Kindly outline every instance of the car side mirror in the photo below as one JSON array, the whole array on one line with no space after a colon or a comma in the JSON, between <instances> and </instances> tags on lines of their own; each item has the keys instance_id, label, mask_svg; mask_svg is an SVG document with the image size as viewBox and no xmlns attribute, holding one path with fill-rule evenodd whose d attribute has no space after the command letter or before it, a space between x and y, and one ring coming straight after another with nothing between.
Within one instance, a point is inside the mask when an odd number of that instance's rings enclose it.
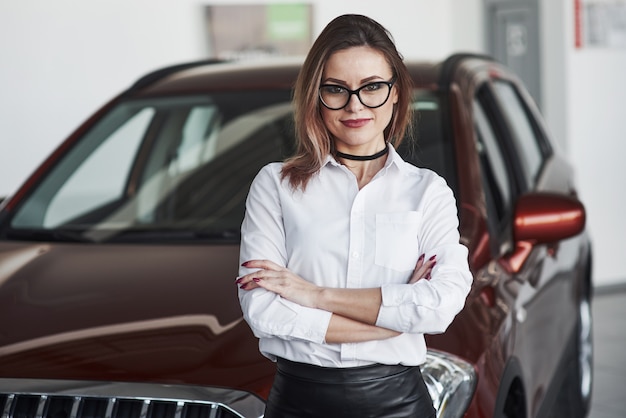
<instances>
[{"instance_id":1,"label":"car side mirror","mask_svg":"<svg viewBox=\"0 0 626 418\"><path fill-rule=\"evenodd\" d=\"M520 196L516 203L513 222L513 236L515 243L515 249L507 258L506 268L511 273L518 273L531 252L534 245L539 244L551 244L575 236L583 231L586 221L586 213L583 204L574 197L560 194L543 192L534 192Z\"/></svg>"},{"instance_id":2,"label":"car side mirror","mask_svg":"<svg viewBox=\"0 0 626 418\"><path fill-rule=\"evenodd\" d=\"M522 195L517 201L514 216L513 236L515 241L529 241L533 243L550 243L562 240L576 235L583 231L586 220L586 214L583 204L577 199L573 197L559 194L541 192Z\"/></svg>"}]
</instances>

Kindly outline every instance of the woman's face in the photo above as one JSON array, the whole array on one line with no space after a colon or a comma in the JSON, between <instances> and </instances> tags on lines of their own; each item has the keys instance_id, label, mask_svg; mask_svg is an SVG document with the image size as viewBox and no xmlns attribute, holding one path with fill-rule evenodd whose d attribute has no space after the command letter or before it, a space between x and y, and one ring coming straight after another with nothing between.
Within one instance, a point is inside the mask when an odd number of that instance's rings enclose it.
<instances>
[{"instance_id":1,"label":"woman's face","mask_svg":"<svg viewBox=\"0 0 626 418\"><path fill-rule=\"evenodd\" d=\"M351 95L348 104L339 110L332 110L320 104L322 118L326 127L330 132L335 142L335 146L338 151L360 155L369 155L381 150L385 144L384 131L392 117L394 105L398 100L397 89L393 86L388 99L382 107L370 108L362 104L356 94ZM351 90L355 90L370 83L391 81L393 73L382 52L367 46L360 46L338 51L330 56L324 68L321 85L331 84ZM365 99L366 91L362 95Z\"/></svg>"}]
</instances>

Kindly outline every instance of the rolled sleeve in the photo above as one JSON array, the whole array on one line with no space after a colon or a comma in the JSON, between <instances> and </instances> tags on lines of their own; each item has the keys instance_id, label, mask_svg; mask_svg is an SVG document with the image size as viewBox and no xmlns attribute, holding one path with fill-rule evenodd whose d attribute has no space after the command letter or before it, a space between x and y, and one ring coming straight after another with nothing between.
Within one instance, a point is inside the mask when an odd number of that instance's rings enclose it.
<instances>
[{"instance_id":1,"label":"rolled sleeve","mask_svg":"<svg viewBox=\"0 0 626 418\"><path fill-rule=\"evenodd\" d=\"M244 318L257 338L269 338L276 337L286 340L299 339L323 344L331 315L331 312L300 306L264 289L258 288L250 291L239 289L238 294ZM261 170L251 185L246 204L246 212L242 226L242 239L240 251L240 263L251 260L269 260L286 267L285 238L280 199L276 182L279 177L271 170L278 170L279 166L269 165ZM238 272L240 276L254 271L241 266Z\"/></svg>"},{"instance_id":2,"label":"rolled sleeve","mask_svg":"<svg viewBox=\"0 0 626 418\"><path fill-rule=\"evenodd\" d=\"M452 192L442 179L436 177L428 189L424 201L429 203L423 208L425 221L422 226L419 235L426 258L435 255L437 262L431 273L431 280L422 279L412 284L387 284L382 286L382 301L376 325L401 332L434 334L444 332L463 307L473 279L468 264L468 249L460 243L456 205Z\"/></svg>"},{"instance_id":3,"label":"rolled sleeve","mask_svg":"<svg viewBox=\"0 0 626 418\"><path fill-rule=\"evenodd\" d=\"M264 289L257 289L250 291L239 290L241 300L245 318L257 338L270 338L275 337L287 340L303 340L323 344L332 313L326 311L300 306Z\"/></svg>"},{"instance_id":4,"label":"rolled sleeve","mask_svg":"<svg viewBox=\"0 0 626 418\"><path fill-rule=\"evenodd\" d=\"M422 279L412 284L390 284L381 286L382 302L377 320L376 325L401 332L434 334L444 332L463 307L471 285L472 279L469 270L437 265L432 274L433 280Z\"/></svg>"}]
</instances>

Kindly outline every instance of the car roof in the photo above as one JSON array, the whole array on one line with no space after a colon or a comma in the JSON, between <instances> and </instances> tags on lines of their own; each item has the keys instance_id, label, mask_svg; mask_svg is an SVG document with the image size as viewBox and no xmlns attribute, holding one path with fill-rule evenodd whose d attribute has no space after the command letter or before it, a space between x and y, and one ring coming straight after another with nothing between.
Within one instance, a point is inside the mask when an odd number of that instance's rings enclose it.
<instances>
[{"instance_id":1,"label":"car roof","mask_svg":"<svg viewBox=\"0 0 626 418\"><path fill-rule=\"evenodd\" d=\"M138 80L124 95L128 97L138 98L189 94L220 91L239 90L288 89L292 88L302 63L302 58L285 58L263 61L245 61L231 62L212 60L185 63L163 68L148 74ZM439 83L441 63L428 61L411 61L406 63L417 87L433 87Z\"/></svg>"}]
</instances>

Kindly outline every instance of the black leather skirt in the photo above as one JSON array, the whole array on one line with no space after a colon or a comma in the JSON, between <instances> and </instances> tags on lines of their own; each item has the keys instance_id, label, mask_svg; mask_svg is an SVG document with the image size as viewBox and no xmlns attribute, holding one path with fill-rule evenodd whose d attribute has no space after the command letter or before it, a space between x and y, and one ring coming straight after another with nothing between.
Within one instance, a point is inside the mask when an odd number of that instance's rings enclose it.
<instances>
[{"instance_id":1,"label":"black leather skirt","mask_svg":"<svg viewBox=\"0 0 626 418\"><path fill-rule=\"evenodd\" d=\"M419 368L397 365L378 365L350 368L328 368L292 362L280 358L277 363L277 370L266 408L264 418L386 418L390 417L405 418L435 418L435 410Z\"/></svg>"}]
</instances>

